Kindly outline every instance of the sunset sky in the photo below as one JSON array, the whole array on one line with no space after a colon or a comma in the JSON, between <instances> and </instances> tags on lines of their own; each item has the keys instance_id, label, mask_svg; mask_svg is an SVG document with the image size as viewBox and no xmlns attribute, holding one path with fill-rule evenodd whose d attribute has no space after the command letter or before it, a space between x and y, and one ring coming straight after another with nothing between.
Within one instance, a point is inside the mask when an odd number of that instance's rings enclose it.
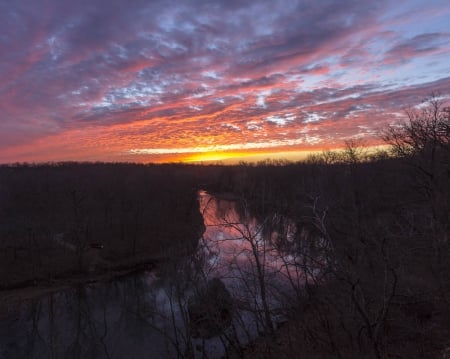
<instances>
[{"instance_id":1,"label":"sunset sky","mask_svg":"<svg viewBox=\"0 0 450 359\"><path fill-rule=\"evenodd\" d=\"M450 98L450 0L413 0L371 1L351 0L255 1L61 0L0 0L0 163L62 161L116 161L153 162L269 158L293 159L306 151L337 148L348 138L363 139L368 145L379 143L379 132L383 127L404 117L404 109L415 105L432 92L438 92L446 103Z\"/></svg>"}]
</instances>

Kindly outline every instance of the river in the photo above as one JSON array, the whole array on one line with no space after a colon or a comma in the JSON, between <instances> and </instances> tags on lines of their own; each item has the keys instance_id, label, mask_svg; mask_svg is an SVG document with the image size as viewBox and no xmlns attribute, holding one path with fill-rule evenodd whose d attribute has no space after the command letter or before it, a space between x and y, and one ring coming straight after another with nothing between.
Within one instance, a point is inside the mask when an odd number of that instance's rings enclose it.
<instances>
[{"instance_id":1,"label":"river","mask_svg":"<svg viewBox=\"0 0 450 359\"><path fill-rule=\"evenodd\" d=\"M318 276L323 260L316 252L312 263L310 249L299 248L299 239L307 240L308 232L298 230L294 222L275 214L259 222L239 201L216 198L204 191L199 191L199 199L206 229L193 256L163 266L155 271L141 273L109 282L84 285L18 303L0 317L0 359L29 358L170 358L197 357L218 358L234 346L244 345L260 334L273 330L286 319L286 310L295 299L305 282ZM219 324L211 325L210 316Z\"/></svg>"}]
</instances>

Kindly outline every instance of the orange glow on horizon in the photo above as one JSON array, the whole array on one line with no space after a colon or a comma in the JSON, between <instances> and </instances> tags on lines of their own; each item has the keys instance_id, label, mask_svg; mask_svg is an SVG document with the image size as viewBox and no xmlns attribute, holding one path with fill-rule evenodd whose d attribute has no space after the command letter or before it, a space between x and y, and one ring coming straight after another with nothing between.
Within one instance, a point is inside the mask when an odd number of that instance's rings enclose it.
<instances>
[{"instance_id":1,"label":"orange glow on horizon","mask_svg":"<svg viewBox=\"0 0 450 359\"><path fill-rule=\"evenodd\" d=\"M156 163L172 163L176 162L181 163L191 163L195 164L208 163L217 163L229 165L239 164L241 162L256 163L262 161L268 160L296 162L305 160L308 156L320 154L327 151L338 152L345 150L344 145L336 148L318 148L307 150L302 150L302 149L286 151L287 150L263 151L244 151L240 152L214 151L198 153L174 155L163 158ZM380 150L387 150L389 145L371 144L361 145L361 148L365 153L370 154Z\"/></svg>"},{"instance_id":2,"label":"orange glow on horizon","mask_svg":"<svg viewBox=\"0 0 450 359\"><path fill-rule=\"evenodd\" d=\"M274 151L270 152L266 151L252 152L213 152L197 153L186 156L186 154L177 158L177 162L188 163L192 163L217 162L225 164L237 164L240 162L248 162L253 163L270 159L271 160L285 160L295 162L305 159L310 154L323 152L322 150L314 151L299 150L297 151Z\"/></svg>"},{"instance_id":3,"label":"orange glow on horizon","mask_svg":"<svg viewBox=\"0 0 450 359\"><path fill-rule=\"evenodd\" d=\"M181 159L182 162L192 163L193 162L208 162L215 161L234 160L238 160L249 155L249 154L245 153L235 152L207 152L203 153L196 153Z\"/></svg>"},{"instance_id":4,"label":"orange glow on horizon","mask_svg":"<svg viewBox=\"0 0 450 359\"><path fill-rule=\"evenodd\" d=\"M141 134L143 123L125 124L116 124L109 127L99 128L95 126L73 129L56 134L52 134L9 149L0 153L0 163L27 162L37 163L48 162L73 161L149 163L207 163L238 164L242 162L254 163L266 160L286 160L292 162L303 161L308 155L329 150L342 150L345 146L344 141L322 141L322 143L297 143L296 139L285 139L281 137L265 142L251 142L238 133L229 134L225 132L214 138L196 135L194 130L186 132L181 138L177 138L173 127L168 119L161 119L161 128L169 129L175 134L167 139L155 136L148 133ZM380 140L374 139L370 140L364 139L362 146L368 148L382 144Z\"/></svg>"}]
</instances>

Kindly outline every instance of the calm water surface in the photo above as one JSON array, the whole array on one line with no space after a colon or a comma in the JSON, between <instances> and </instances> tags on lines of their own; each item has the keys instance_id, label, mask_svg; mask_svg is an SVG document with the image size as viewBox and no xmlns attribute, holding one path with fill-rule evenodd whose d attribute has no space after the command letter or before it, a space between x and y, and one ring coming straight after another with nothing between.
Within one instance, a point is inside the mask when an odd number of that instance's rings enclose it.
<instances>
[{"instance_id":1,"label":"calm water surface","mask_svg":"<svg viewBox=\"0 0 450 359\"><path fill-rule=\"evenodd\" d=\"M304 283L318 269L308 266L309 271L305 272L305 259L293 244L300 235L291 221L283 220L283 226L273 224L281 222L274 214L269 223L260 223L253 217L238 209L235 201L214 198L204 191L199 191L200 208L207 229L199 242L197 251L190 257L151 273L146 272L111 282L87 285L51 294L21 303L0 318L0 359L31 358L161 358L203 357L216 358L223 356L227 347L245 343L267 329L269 320L274 327L284 320L284 308ZM192 338L192 328L189 324L189 302L212 278L220 278L233 300L232 322L221 334L211 338ZM282 251L278 244L281 237L291 250Z\"/></svg>"}]
</instances>

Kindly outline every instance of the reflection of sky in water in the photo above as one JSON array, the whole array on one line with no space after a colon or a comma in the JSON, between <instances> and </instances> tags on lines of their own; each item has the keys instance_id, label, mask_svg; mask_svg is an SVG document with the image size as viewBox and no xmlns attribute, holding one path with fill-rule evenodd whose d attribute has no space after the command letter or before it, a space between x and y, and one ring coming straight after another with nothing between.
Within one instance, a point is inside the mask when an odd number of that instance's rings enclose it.
<instances>
[{"instance_id":1,"label":"reflection of sky in water","mask_svg":"<svg viewBox=\"0 0 450 359\"><path fill-rule=\"evenodd\" d=\"M264 232L264 224L259 223L255 218L251 217L245 221L241 220L236 206L236 202L224 199L216 199L204 191L199 191L200 209L203 215L206 228L203 238L203 243L209 266L208 271L215 272L217 276L234 280L255 269L255 260L259 260L266 274L276 280L280 284L290 279L303 284L305 273L299 270L299 264L304 261L303 253L287 252L281 253L275 244L282 235L274 229L268 234ZM286 221L285 236L287 242L292 243L296 232L296 225L291 221Z\"/></svg>"},{"instance_id":2,"label":"reflection of sky in water","mask_svg":"<svg viewBox=\"0 0 450 359\"><path fill-rule=\"evenodd\" d=\"M120 358L147 357L149 352L155 353L155 358L163 358L166 352L164 336L153 328L154 322L159 321L155 313L156 304L151 298L144 295L149 289L142 278L136 277L110 283L86 286L55 293L30 301L23 302L7 315L0 318L0 359L25 358Z\"/></svg>"},{"instance_id":3,"label":"reflection of sky in water","mask_svg":"<svg viewBox=\"0 0 450 359\"><path fill-rule=\"evenodd\" d=\"M203 214L206 230L193 257L184 259L173 273L167 276L158 276L154 273L144 273L108 283L93 284L51 294L21 303L9 311L0 313L0 359L31 358L145 358L166 358L177 357L176 347L184 348L189 341L195 347L203 342L199 339L189 339L186 323L188 300L201 284L217 276L222 279L235 302L234 329L242 342L248 341L263 328L261 295L256 260L260 261L267 289L267 298L273 313L273 321L284 320L279 311L297 288L301 288L306 277L302 269L302 257L295 253L280 253L274 244L279 234L274 230L263 232L263 226L252 217L245 223L241 223L235 202L215 199L205 192L199 192L200 208ZM220 357L224 352L222 340L218 337L206 340L206 351L211 358ZM296 235L296 226L288 220L284 233L288 242L293 243ZM201 258L203 265L196 268L194 258Z\"/></svg>"}]
</instances>

